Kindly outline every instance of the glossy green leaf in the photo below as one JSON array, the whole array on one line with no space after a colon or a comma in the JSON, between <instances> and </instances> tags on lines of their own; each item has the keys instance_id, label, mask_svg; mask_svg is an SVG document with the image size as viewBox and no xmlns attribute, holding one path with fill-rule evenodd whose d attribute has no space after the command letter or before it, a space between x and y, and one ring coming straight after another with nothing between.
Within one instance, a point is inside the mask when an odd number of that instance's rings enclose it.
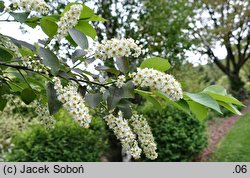
<instances>
[{"instance_id":1,"label":"glossy green leaf","mask_svg":"<svg viewBox=\"0 0 250 178\"><path fill-rule=\"evenodd\" d=\"M96 70L101 71L105 71L109 73L114 74L117 76L120 74L120 71L116 70L118 69L112 68L105 66L104 66L99 65L95 67Z\"/></svg>"},{"instance_id":2,"label":"glossy green leaf","mask_svg":"<svg viewBox=\"0 0 250 178\"><path fill-rule=\"evenodd\" d=\"M119 88L112 86L109 88L106 95L107 95L107 103L109 110L110 110L114 109L121 100L122 99L130 98L134 98L134 86L132 82L128 82L121 88Z\"/></svg>"},{"instance_id":3,"label":"glossy green leaf","mask_svg":"<svg viewBox=\"0 0 250 178\"><path fill-rule=\"evenodd\" d=\"M232 104L231 103L227 103L220 101L218 101L219 104L233 113L238 115L242 115L240 111Z\"/></svg>"},{"instance_id":4,"label":"glossy green leaf","mask_svg":"<svg viewBox=\"0 0 250 178\"><path fill-rule=\"evenodd\" d=\"M71 37L75 42L75 43L83 49L87 49L88 47L88 41L86 35L80 31L73 28L69 30L69 33Z\"/></svg>"},{"instance_id":5,"label":"glossy green leaf","mask_svg":"<svg viewBox=\"0 0 250 178\"><path fill-rule=\"evenodd\" d=\"M194 101L200 104L215 110L216 111L220 113L222 113L220 109L219 105L212 97L205 93L191 93L185 92L184 95L184 99L188 100L186 101L190 100Z\"/></svg>"},{"instance_id":6,"label":"glossy green leaf","mask_svg":"<svg viewBox=\"0 0 250 178\"><path fill-rule=\"evenodd\" d=\"M54 88L54 85L52 83L48 83L47 86L47 90L45 91L47 91L48 107L50 114L51 115L52 115L58 112L58 111L61 107L62 104L58 101L56 91Z\"/></svg>"},{"instance_id":7,"label":"glossy green leaf","mask_svg":"<svg viewBox=\"0 0 250 178\"><path fill-rule=\"evenodd\" d=\"M10 92L10 88L9 88L8 84L1 81L0 84L0 95L8 94Z\"/></svg>"},{"instance_id":8,"label":"glossy green leaf","mask_svg":"<svg viewBox=\"0 0 250 178\"><path fill-rule=\"evenodd\" d=\"M132 110L130 105L132 104L127 100L122 100L118 103L117 107L118 107L121 112L122 110L123 116L124 118L129 119L131 118L132 114Z\"/></svg>"},{"instance_id":9,"label":"glossy green leaf","mask_svg":"<svg viewBox=\"0 0 250 178\"><path fill-rule=\"evenodd\" d=\"M59 63L59 61L57 57L53 52L48 49L44 48L41 47L39 50L39 55L42 59L42 63L51 68L51 71L53 75L56 75L58 72L60 68Z\"/></svg>"},{"instance_id":10,"label":"glossy green leaf","mask_svg":"<svg viewBox=\"0 0 250 178\"><path fill-rule=\"evenodd\" d=\"M93 93L95 94L88 93L90 94L86 94L85 99L86 103L92 108L94 109L95 108L99 105L102 100L102 94L100 93Z\"/></svg>"},{"instance_id":11,"label":"glossy green leaf","mask_svg":"<svg viewBox=\"0 0 250 178\"><path fill-rule=\"evenodd\" d=\"M187 101L187 102L192 113L194 113L198 120L199 119L201 121L202 121L207 117L208 109L208 108L196 102L192 101Z\"/></svg>"},{"instance_id":12,"label":"glossy green leaf","mask_svg":"<svg viewBox=\"0 0 250 178\"><path fill-rule=\"evenodd\" d=\"M21 98L24 103L28 105L29 104L36 99L37 96L36 95L33 89L29 88L25 88L21 93Z\"/></svg>"},{"instance_id":13,"label":"glossy green leaf","mask_svg":"<svg viewBox=\"0 0 250 178\"><path fill-rule=\"evenodd\" d=\"M154 97L153 97L151 92L148 92L141 90L136 89L135 92L136 93L143 97L144 98L148 101L151 102L154 106L155 107L160 110L162 107L160 102Z\"/></svg>"},{"instance_id":14,"label":"glossy green leaf","mask_svg":"<svg viewBox=\"0 0 250 178\"><path fill-rule=\"evenodd\" d=\"M43 17L40 21L41 27L44 33L50 37L52 37L57 33L58 25L54 22L52 18L48 17Z\"/></svg>"},{"instance_id":15,"label":"glossy green leaf","mask_svg":"<svg viewBox=\"0 0 250 178\"><path fill-rule=\"evenodd\" d=\"M140 68L150 68L161 71L163 72L168 70L171 66L167 59L165 59L158 57L151 57L153 58L149 58L145 60L141 63Z\"/></svg>"},{"instance_id":16,"label":"glossy green leaf","mask_svg":"<svg viewBox=\"0 0 250 178\"><path fill-rule=\"evenodd\" d=\"M122 73L126 74L128 72L129 68L129 63L127 59L123 58L116 58L115 64L116 62L117 67Z\"/></svg>"},{"instance_id":17,"label":"glossy green leaf","mask_svg":"<svg viewBox=\"0 0 250 178\"><path fill-rule=\"evenodd\" d=\"M39 22L40 18L38 17L30 17L32 18L28 18L25 22L25 24L26 24L32 28L35 28L38 24L39 26Z\"/></svg>"},{"instance_id":18,"label":"glossy green leaf","mask_svg":"<svg viewBox=\"0 0 250 178\"><path fill-rule=\"evenodd\" d=\"M171 100L163 93L159 91L155 92L154 91L154 95L155 95L163 99L168 103L174 106L178 109L183 111L188 114L190 114L188 106L186 102L187 101L181 100L177 102Z\"/></svg>"},{"instance_id":19,"label":"glossy green leaf","mask_svg":"<svg viewBox=\"0 0 250 178\"><path fill-rule=\"evenodd\" d=\"M236 104L237 105L244 106L244 104L240 102L240 101L233 97L227 94L226 89L225 89L221 86L217 85L214 85L210 86L206 88L201 92L206 93L216 100L228 103Z\"/></svg>"},{"instance_id":20,"label":"glossy green leaf","mask_svg":"<svg viewBox=\"0 0 250 178\"><path fill-rule=\"evenodd\" d=\"M91 16L91 17L86 20L88 21L92 21L103 22L107 21L107 20L97 15L95 15Z\"/></svg>"},{"instance_id":21,"label":"glossy green leaf","mask_svg":"<svg viewBox=\"0 0 250 178\"><path fill-rule=\"evenodd\" d=\"M80 19L84 19L92 17L94 15L94 11L90 8L87 6L83 4L83 9L81 15L80 14Z\"/></svg>"},{"instance_id":22,"label":"glossy green leaf","mask_svg":"<svg viewBox=\"0 0 250 178\"><path fill-rule=\"evenodd\" d=\"M18 13L10 12L9 14L13 17L14 17L15 20L21 23L24 23L27 19L30 13L31 12L26 12Z\"/></svg>"},{"instance_id":23,"label":"glossy green leaf","mask_svg":"<svg viewBox=\"0 0 250 178\"><path fill-rule=\"evenodd\" d=\"M212 85L207 87L202 91L205 92L210 92L222 95L225 95L223 96L227 95L226 89L223 87L219 85Z\"/></svg>"},{"instance_id":24,"label":"glossy green leaf","mask_svg":"<svg viewBox=\"0 0 250 178\"><path fill-rule=\"evenodd\" d=\"M13 52L7 49L2 46L0 46L0 61L8 61L12 60L12 59L14 56Z\"/></svg>"},{"instance_id":25,"label":"glossy green leaf","mask_svg":"<svg viewBox=\"0 0 250 178\"><path fill-rule=\"evenodd\" d=\"M78 21L80 22L76 25L75 29L76 29L82 32L86 35L90 37L94 40L95 40L97 33L95 29L96 28L91 27L93 26L88 23L90 22L84 21Z\"/></svg>"}]
</instances>

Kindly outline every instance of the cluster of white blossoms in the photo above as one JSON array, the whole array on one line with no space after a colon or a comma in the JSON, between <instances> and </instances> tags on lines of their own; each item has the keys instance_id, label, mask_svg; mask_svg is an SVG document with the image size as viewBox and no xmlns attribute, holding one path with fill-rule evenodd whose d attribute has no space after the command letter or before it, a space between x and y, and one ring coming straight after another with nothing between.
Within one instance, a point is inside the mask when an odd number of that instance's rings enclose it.
<instances>
[{"instance_id":1,"label":"cluster of white blossoms","mask_svg":"<svg viewBox=\"0 0 250 178\"><path fill-rule=\"evenodd\" d=\"M54 128L55 123L56 121L54 117L49 114L49 112L48 108L44 106L37 100L36 100L32 103L33 107L34 105L35 111L37 115L36 119L44 126L46 127L44 128Z\"/></svg>"},{"instance_id":2,"label":"cluster of white blossoms","mask_svg":"<svg viewBox=\"0 0 250 178\"><path fill-rule=\"evenodd\" d=\"M126 79L124 75L119 75L121 76L118 76L116 83L115 83L118 88L120 88L124 86L125 84Z\"/></svg>"},{"instance_id":3,"label":"cluster of white blossoms","mask_svg":"<svg viewBox=\"0 0 250 178\"><path fill-rule=\"evenodd\" d=\"M24 56L20 59L22 59L22 65L30 69L31 69L36 72L45 73L47 76L49 73L50 68L41 63L41 61L35 57L38 57L35 55L36 56L31 57L33 56Z\"/></svg>"},{"instance_id":4,"label":"cluster of white blossoms","mask_svg":"<svg viewBox=\"0 0 250 178\"><path fill-rule=\"evenodd\" d=\"M132 118L131 116L130 122L133 128L133 131L138 135L138 139L141 147L142 147L144 154L145 152L146 157L152 160L156 159L158 156L157 151L156 153L157 146L155 142L154 143L154 138L153 136L149 125L145 118L144 119L142 115L139 115L135 113L133 113Z\"/></svg>"},{"instance_id":5,"label":"cluster of white blossoms","mask_svg":"<svg viewBox=\"0 0 250 178\"><path fill-rule=\"evenodd\" d=\"M80 19L81 12L83 8L84 7L80 4L75 4L69 7L71 8L66 12L62 16L57 24L58 25L58 29L57 33L56 38L60 40L61 39L68 35L68 30L72 28L77 24L79 19Z\"/></svg>"},{"instance_id":6,"label":"cluster of white blossoms","mask_svg":"<svg viewBox=\"0 0 250 178\"><path fill-rule=\"evenodd\" d=\"M12 0L13 6L14 8L18 8L18 9L30 12L31 11L35 11L42 14L48 14L49 10L49 6L43 1L45 0Z\"/></svg>"},{"instance_id":7,"label":"cluster of white blossoms","mask_svg":"<svg viewBox=\"0 0 250 178\"><path fill-rule=\"evenodd\" d=\"M172 75L168 74L166 74L157 70L145 68L141 69L142 68L137 68L137 72L129 75L133 78L133 82L135 86L145 87L149 87L153 90L161 91L162 92L170 99L174 101L176 101L182 98L183 96L183 94L180 83L177 81L175 79Z\"/></svg>"},{"instance_id":8,"label":"cluster of white blossoms","mask_svg":"<svg viewBox=\"0 0 250 178\"><path fill-rule=\"evenodd\" d=\"M113 38L110 40L104 40L99 44L97 44L96 50L88 50L87 52L91 55L95 55L95 58L104 60L108 58L117 58L133 56L134 57L138 57L142 52L142 46L137 44L140 43L131 38L125 39L127 38L116 39L118 38Z\"/></svg>"},{"instance_id":9,"label":"cluster of white blossoms","mask_svg":"<svg viewBox=\"0 0 250 178\"><path fill-rule=\"evenodd\" d=\"M123 148L126 152L127 154L132 156L133 158L138 159L140 158L141 152L142 151L140 147L139 148L138 143L136 139L136 136L132 131L126 119L123 118L123 115L121 111L120 112L119 110L118 115L116 118L113 114L110 114L104 117L104 118L106 121L109 128L113 130L117 138L118 139L120 140Z\"/></svg>"},{"instance_id":10,"label":"cluster of white blossoms","mask_svg":"<svg viewBox=\"0 0 250 178\"><path fill-rule=\"evenodd\" d=\"M79 125L85 128L88 128L91 121L91 116L90 116L88 107L85 104L85 102L81 95L77 92L77 88L74 85L70 84L64 87L63 87L59 78L55 77L53 79L54 85L54 89L56 90L58 97L57 97L60 102L63 103L63 106L69 113L74 120L79 123Z\"/></svg>"},{"instance_id":11,"label":"cluster of white blossoms","mask_svg":"<svg viewBox=\"0 0 250 178\"><path fill-rule=\"evenodd\" d=\"M20 53L18 48L15 44L10 41L10 39L2 35L0 35L0 45L1 45L8 49L14 53L16 57L20 58L22 57L21 53Z\"/></svg>"}]
</instances>

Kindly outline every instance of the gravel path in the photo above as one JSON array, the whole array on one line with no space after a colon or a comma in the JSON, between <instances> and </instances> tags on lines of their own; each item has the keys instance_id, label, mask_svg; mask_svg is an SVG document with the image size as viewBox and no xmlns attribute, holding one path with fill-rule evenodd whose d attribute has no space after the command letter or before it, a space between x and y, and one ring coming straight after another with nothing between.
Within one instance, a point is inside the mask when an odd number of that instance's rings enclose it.
<instances>
[{"instance_id":1,"label":"gravel path","mask_svg":"<svg viewBox=\"0 0 250 178\"><path fill-rule=\"evenodd\" d=\"M208 122L208 144L207 148L205 148L201 154L201 155L194 159L194 161L198 161L205 162L209 160L209 157L211 153L213 153L217 146L217 145L224 136L226 134L227 134L230 129L236 122L241 116L235 115L231 116L226 118L214 119L213 120ZM245 102L245 105L248 106L241 111L242 115L243 115L248 112L250 112L250 102Z\"/></svg>"}]
</instances>

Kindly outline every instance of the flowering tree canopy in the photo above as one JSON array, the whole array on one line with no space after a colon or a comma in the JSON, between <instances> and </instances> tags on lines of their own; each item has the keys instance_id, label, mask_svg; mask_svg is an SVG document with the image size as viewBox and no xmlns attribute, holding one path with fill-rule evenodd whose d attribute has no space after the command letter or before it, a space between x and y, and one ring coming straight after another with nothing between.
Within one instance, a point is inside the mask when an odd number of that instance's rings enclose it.
<instances>
[{"instance_id":1,"label":"flowering tree canopy","mask_svg":"<svg viewBox=\"0 0 250 178\"><path fill-rule=\"evenodd\" d=\"M0 15L8 13L16 21L33 28L40 26L42 31L49 37L45 40L40 40L39 43L31 44L13 38L9 36L0 34L0 110L3 110L7 102L7 95L15 95L20 97L24 103L28 105L35 101L47 107L51 115L55 114L62 106L78 124L87 129L91 124L91 111L96 110L104 119L120 141L125 151L134 158L138 159L143 151L148 159L157 159L157 148L150 128L145 118L132 110L137 104L135 98L138 94L153 104L156 108L161 109L162 102L171 104L189 114L193 113L201 122L207 115L209 108L221 113L221 106L236 114L240 114L235 105L244 105L227 93L222 86L209 86L199 93L189 93L182 91L181 85L172 75L164 73L171 67L166 59L155 57L148 58L138 65L136 71L132 71L132 60L144 53L143 47L137 41L130 38L114 38L103 41L99 44L95 44L89 47L87 36L96 39L96 30L91 26L91 22L101 21L107 21L94 13L92 9L81 3L69 3L61 14L49 14L50 7L42 0L15 0L8 6L0 0ZM75 49L70 58L64 59L51 50L51 42L60 44L60 40L67 40ZM95 63L99 61L95 68L89 67L91 63Z\"/></svg>"}]
</instances>

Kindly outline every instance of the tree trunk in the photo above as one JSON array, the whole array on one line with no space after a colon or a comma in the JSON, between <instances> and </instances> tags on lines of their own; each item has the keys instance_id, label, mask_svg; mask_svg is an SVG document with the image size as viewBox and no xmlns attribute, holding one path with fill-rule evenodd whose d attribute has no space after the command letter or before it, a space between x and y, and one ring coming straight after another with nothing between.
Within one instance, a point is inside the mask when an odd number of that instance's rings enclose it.
<instances>
[{"instance_id":1,"label":"tree trunk","mask_svg":"<svg viewBox=\"0 0 250 178\"><path fill-rule=\"evenodd\" d=\"M233 73L228 76L230 83L230 92L237 98L242 101L247 98L247 93L245 89L244 88L244 83L241 79L239 75L239 73Z\"/></svg>"}]
</instances>

